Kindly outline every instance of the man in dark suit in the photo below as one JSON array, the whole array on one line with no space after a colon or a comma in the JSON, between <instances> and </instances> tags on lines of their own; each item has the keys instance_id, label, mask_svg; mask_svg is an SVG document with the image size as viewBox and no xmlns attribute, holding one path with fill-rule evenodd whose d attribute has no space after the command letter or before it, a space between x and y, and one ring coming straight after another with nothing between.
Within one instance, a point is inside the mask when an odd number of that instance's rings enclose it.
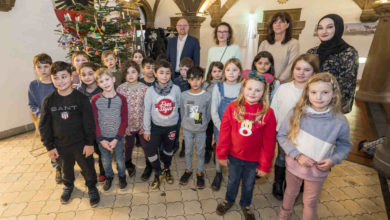
<instances>
[{"instance_id":1,"label":"man in dark suit","mask_svg":"<svg viewBox=\"0 0 390 220\"><path fill-rule=\"evenodd\" d=\"M188 35L189 27L189 23L184 17L178 20L176 27L179 36L169 39L167 49L167 59L171 64L172 72L175 73L174 76L175 77L179 76L179 63L184 57L188 57L192 59L195 65L199 65L200 59L200 48L198 39L194 37Z\"/></svg>"}]
</instances>

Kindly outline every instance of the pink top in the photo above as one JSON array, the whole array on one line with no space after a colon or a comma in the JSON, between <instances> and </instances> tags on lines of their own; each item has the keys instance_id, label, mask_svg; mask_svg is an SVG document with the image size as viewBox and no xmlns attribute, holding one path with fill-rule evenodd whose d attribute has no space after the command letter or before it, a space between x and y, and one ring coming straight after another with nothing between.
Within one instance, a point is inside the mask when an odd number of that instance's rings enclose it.
<instances>
[{"instance_id":1,"label":"pink top","mask_svg":"<svg viewBox=\"0 0 390 220\"><path fill-rule=\"evenodd\" d=\"M302 179L310 181L325 181L329 173L329 171L325 172L321 171L314 165L313 167L309 168L302 166L295 160L291 157L286 155L286 167L289 172Z\"/></svg>"}]
</instances>

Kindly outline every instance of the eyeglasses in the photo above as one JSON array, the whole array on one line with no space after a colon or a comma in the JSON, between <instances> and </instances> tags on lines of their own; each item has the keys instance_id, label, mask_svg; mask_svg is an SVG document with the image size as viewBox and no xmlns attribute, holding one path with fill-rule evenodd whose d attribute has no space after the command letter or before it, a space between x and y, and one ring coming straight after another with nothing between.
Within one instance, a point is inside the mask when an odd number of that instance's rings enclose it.
<instances>
[{"instance_id":1,"label":"eyeglasses","mask_svg":"<svg viewBox=\"0 0 390 220\"><path fill-rule=\"evenodd\" d=\"M189 25L184 24L182 25L176 25L176 27L187 27Z\"/></svg>"},{"instance_id":2,"label":"eyeglasses","mask_svg":"<svg viewBox=\"0 0 390 220\"><path fill-rule=\"evenodd\" d=\"M229 31L217 31L218 34L224 34L229 33Z\"/></svg>"}]
</instances>

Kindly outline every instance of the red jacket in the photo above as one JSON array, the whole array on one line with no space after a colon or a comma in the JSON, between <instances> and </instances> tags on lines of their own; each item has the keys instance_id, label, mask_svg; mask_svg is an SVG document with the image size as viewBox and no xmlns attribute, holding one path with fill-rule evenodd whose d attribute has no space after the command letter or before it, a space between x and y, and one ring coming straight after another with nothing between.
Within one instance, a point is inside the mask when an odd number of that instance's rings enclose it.
<instances>
[{"instance_id":1,"label":"red jacket","mask_svg":"<svg viewBox=\"0 0 390 220\"><path fill-rule=\"evenodd\" d=\"M253 161L258 162L258 169L268 173L272 165L274 154L276 135L276 119L273 111L270 107L265 117L262 118L260 122L252 122L252 129L242 129L242 124L235 119L234 112L238 110L236 101L229 104L222 118L220 129L219 138L216 150L217 156L219 159L224 160L230 155L239 159L247 161ZM245 102L246 115L245 113L244 119L248 120L245 127L250 127L250 120L254 120L257 112L261 111L263 104L257 104L251 105Z\"/></svg>"}]
</instances>

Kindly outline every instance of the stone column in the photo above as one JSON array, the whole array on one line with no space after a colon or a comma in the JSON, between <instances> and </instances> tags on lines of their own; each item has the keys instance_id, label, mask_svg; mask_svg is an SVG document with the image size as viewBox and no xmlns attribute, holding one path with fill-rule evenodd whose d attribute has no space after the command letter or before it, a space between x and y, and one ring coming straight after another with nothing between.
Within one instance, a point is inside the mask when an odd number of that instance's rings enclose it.
<instances>
[{"instance_id":1,"label":"stone column","mask_svg":"<svg viewBox=\"0 0 390 220\"><path fill-rule=\"evenodd\" d=\"M190 28L189 29L189 35L190 35L197 38L199 41L200 39L200 31L201 23L205 21L207 19L204 17L193 15L184 15L181 17L170 17L171 25L172 28L175 28L176 26L177 21L181 18L184 18L188 20Z\"/></svg>"},{"instance_id":2,"label":"stone column","mask_svg":"<svg viewBox=\"0 0 390 220\"><path fill-rule=\"evenodd\" d=\"M357 100L373 102L386 103L390 103L390 70L389 66L390 44L390 2L385 3L378 3L374 5L374 9L379 16L379 22L370 48L368 56L360 83L359 89L356 94L356 98Z\"/></svg>"}]
</instances>

